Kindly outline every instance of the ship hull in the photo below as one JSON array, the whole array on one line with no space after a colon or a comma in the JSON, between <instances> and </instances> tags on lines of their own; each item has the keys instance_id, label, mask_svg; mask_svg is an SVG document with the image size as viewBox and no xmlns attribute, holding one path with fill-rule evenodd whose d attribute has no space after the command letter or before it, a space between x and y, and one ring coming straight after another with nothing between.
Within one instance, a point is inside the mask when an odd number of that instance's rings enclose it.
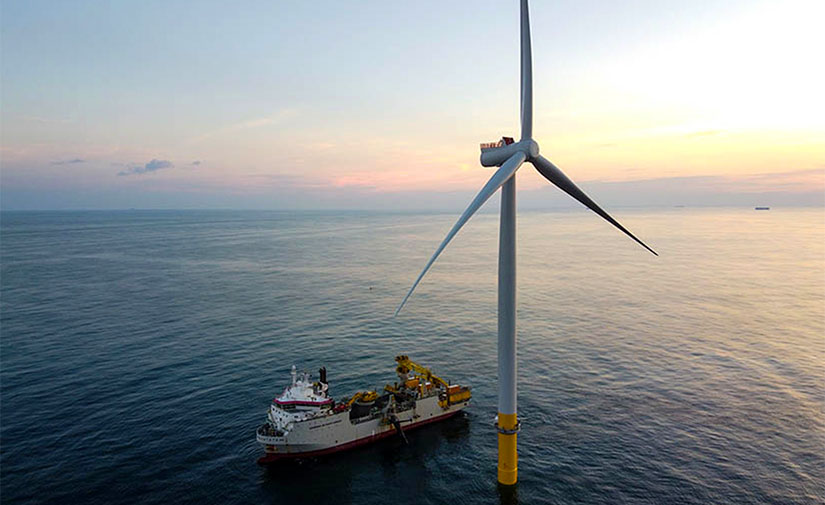
<instances>
[{"instance_id":1,"label":"ship hull","mask_svg":"<svg viewBox=\"0 0 825 505\"><path fill-rule=\"evenodd\" d=\"M338 445L314 450L310 450L303 452L279 453L267 453L257 460L258 464L263 465L271 464L281 461L294 459L318 457L354 449L397 435L394 429ZM449 412L438 417L421 421L414 424L410 424L401 427L404 432L426 425L436 422L445 420L458 414L462 411L458 410L457 411Z\"/></svg>"},{"instance_id":2,"label":"ship hull","mask_svg":"<svg viewBox=\"0 0 825 505\"><path fill-rule=\"evenodd\" d=\"M266 449L265 455L258 459L258 463L263 465L287 459L310 458L348 450L375 442L398 434L396 428L381 418L375 418L364 420L351 420L348 412L342 412L295 424L291 432L282 437L270 437L258 435L257 439ZM459 413L467 406L468 402L451 405L445 409L438 405L438 400L436 396L417 400L415 409L396 413L396 417L402 430L407 431L428 424L447 419Z\"/></svg>"}]
</instances>

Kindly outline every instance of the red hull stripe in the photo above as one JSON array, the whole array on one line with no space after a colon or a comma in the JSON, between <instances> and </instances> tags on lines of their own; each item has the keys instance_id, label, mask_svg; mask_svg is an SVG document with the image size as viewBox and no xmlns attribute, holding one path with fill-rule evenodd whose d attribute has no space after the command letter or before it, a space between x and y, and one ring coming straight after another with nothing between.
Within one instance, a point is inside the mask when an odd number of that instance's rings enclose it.
<instances>
[{"instance_id":1,"label":"red hull stripe","mask_svg":"<svg viewBox=\"0 0 825 505\"><path fill-rule=\"evenodd\" d=\"M351 449L371 443L396 434L396 430L389 430L373 436L369 436L336 446L320 450L297 453L268 453L257 460L262 465L275 462L281 460L313 457L320 456ZM402 427L403 432L417 427L446 419L462 411L458 410L437 417Z\"/></svg>"}]
</instances>

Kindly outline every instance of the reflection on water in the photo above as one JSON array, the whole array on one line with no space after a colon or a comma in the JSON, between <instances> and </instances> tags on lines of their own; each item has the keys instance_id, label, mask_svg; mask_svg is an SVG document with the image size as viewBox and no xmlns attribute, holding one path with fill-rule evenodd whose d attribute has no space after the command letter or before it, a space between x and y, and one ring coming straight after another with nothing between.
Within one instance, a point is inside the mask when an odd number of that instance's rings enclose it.
<instances>
[{"instance_id":1,"label":"reflection on water","mask_svg":"<svg viewBox=\"0 0 825 505\"><path fill-rule=\"evenodd\" d=\"M518 496L518 485L510 486L499 485L498 484L496 489L499 497L499 502L503 505L518 505L519 501Z\"/></svg>"},{"instance_id":2,"label":"reflection on water","mask_svg":"<svg viewBox=\"0 0 825 505\"><path fill-rule=\"evenodd\" d=\"M358 503L362 498L373 496L377 498L385 495L387 484L395 483L410 493L427 493L430 474L435 469L431 461L442 446L460 444L469 437L471 424L467 416L462 413L441 422L422 426L405 432L409 443L405 444L401 437L393 437L348 451L320 457L279 462L264 467L264 479L260 486L274 500L320 503L332 499L345 503ZM380 473L382 485L377 485L378 480L373 480L365 485L362 476L374 472Z\"/></svg>"},{"instance_id":3,"label":"reflection on water","mask_svg":"<svg viewBox=\"0 0 825 505\"><path fill-rule=\"evenodd\" d=\"M332 502L379 505L414 495L416 505L508 502L517 497L496 487L496 286L498 218L496 213L476 215L448 248L398 317L391 315L416 275L457 217L453 214L222 212L95 212L3 213L0 222L0 391L0 472L3 503L195 504ZM825 415L822 398L825 385L825 214L822 209L685 209L613 210L618 219L661 253L657 259L587 212L520 212L519 217L519 413L524 423L519 436L519 501L523 503L655 504L758 503L804 504L825 502ZM270 402L288 382L291 365L313 372L326 365L334 398L394 380L394 356L404 353L453 381L473 386L473 401L464 417L409 432L409 446L396 439L319 460L260 468L254 434Z\"/></svg>"}]
</instances>

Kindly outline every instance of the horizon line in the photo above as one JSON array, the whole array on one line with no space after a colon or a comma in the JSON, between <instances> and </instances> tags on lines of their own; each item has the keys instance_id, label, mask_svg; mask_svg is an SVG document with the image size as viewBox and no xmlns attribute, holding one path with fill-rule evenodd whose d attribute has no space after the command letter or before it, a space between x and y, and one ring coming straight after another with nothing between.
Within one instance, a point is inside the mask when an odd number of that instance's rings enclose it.
<instances>
[{"instance_id":1,"label":"horizon line","mask_svg":"<svg viewBox=\"0 0 825 505\"><path fill-rule=\"evenodd\" d=\"M0 208L0 212L164 212L173 211L184 212L188 211L245 212L350 212L411 213L449 213L454 212L455 208L407 208L397 209L375 208L353 208L331 207L307 208L290 207L280 208L250 208L228 207L131 207L127 208L114 207L110 208L38 208L34 209L16 208ZM756 207L781 208L825 208L825 202L813 203L771 205L713 204L681 204L663 205L659 204L621 205L611 205L611 208L628 209L710 209L714 208L723 209L751 209ZM529 206L518 210L528 212L555 211L578 211L587 212L587 208L570 205L566 206L539 207ZM497 209L480 209L479 213L499 213Z\"/></svg>"}]
</instances>

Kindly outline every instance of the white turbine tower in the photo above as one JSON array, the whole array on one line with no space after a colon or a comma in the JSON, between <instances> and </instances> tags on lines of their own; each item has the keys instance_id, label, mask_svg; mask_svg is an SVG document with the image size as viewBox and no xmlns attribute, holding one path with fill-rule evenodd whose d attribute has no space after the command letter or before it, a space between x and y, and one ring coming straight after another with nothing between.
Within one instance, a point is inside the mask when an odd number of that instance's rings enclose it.
<instances>
[{"instance_id":1,"label":"white turbine tower","mask_svg":"<svg viewBox=\"0 0 825 505\"><path fill-rule=\"evenodd\" d=\"M516 206L515 173L523 163L529 162L549 181L616 227L653 254L658 254L632 234L602 209L582 191L554 164L539 154L539 146L532 137L532 61L528 1L521 0L521 138L517 143L507 138L495 145L482 145L481 164L488 167L500 166L463 213L434 253L396 310L397 315L439 255L461 228L473 215L498 189L502 188L500 223L498 301L498 482L510 486L517 482L517 455L516 446L519 423L517 418L516 313Z\"/></svg>"}]
</instances>

